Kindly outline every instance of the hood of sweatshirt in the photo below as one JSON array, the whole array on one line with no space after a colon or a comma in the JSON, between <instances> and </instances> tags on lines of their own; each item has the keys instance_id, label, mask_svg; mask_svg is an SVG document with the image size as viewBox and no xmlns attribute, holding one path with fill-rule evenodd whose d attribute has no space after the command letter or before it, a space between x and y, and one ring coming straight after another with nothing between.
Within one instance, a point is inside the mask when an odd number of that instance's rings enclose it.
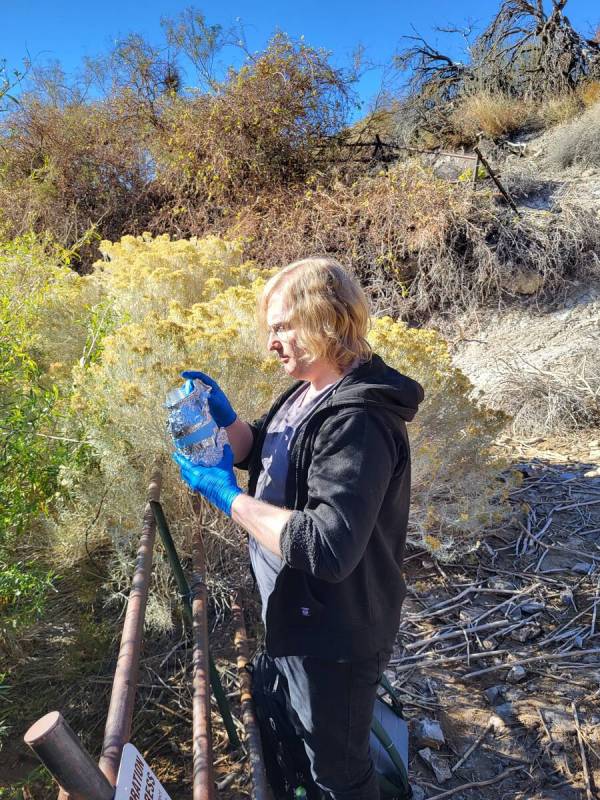
<instances>
[{"instance_id":1,"label":"hood of sweatshirt","mask_svg":"<svg viewBox=\"0 0 600 800\"><path fill-rule=\"evenodd\" d=\"M385 363L380 356L373 354L371 359L352 370L338 385L326 403L324 407L343 405L383 406L387 409L397 414L405 421L412 421L424 396L424 390L418 382L402 374Z\"/></svg>"}]
</instances>

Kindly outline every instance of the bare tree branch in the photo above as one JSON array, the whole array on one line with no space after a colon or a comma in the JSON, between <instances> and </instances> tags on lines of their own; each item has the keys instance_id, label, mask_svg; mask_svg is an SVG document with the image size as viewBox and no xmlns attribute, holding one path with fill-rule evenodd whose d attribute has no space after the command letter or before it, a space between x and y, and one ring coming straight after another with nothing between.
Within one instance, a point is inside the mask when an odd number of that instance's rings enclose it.
<instances>
[{"instance_id":1,"label":"bare tree branch","mask_svg":"<svg viewBox=\"0 0 600 800\"><path fill-rule=\"evenodd\" d=\"M547 13L542 0L502 0L497 13L469 50L469 57L465 63L453 59L435 48L419 35L405 37L410 45L396 56L396 64L402 70L410 70L407 105L418 118L427 123L427 129L440 133L444 131L456 102L460 97L479 91L504 94L541 100L545 97L571 91L585 79L600 78L600 42L585 38L576 31L563 12L569 0L552 0L552 9ZM465 31L448 25L437 30L465 35Z\"/></svg>"}]
</instances>

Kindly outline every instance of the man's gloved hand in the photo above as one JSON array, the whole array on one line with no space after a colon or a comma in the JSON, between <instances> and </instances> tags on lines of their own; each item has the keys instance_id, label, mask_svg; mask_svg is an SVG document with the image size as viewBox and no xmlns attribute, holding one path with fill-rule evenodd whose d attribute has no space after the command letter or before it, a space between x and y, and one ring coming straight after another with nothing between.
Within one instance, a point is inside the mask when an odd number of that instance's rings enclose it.
<instances>
[{"instance_id":1,"label":"man's gloved hand","mask_svg":"<svg viewBox=\"0 0 600 800\"><path fill-rule=\"evenodd\" d=\"M221 389L216 381L203 372L191 370L186 370L180 374L186 379L191 380L197 378L207 385L211 387L208 403L211 414L214 420L218 426L223 428L227 427L233 423L237 417L236 413L233 409L226 395Z\"/></svg>"},{"instance_id":2,"label":"man's gloved hand","mask_svg":"<svg viewBox=\"0 0 600 800\"><path fill-rule=\"evenodd\" d=\"M179 465L182 479L190 488L200 493L210 502L231 517L231 506L234 499L243 492L239 487L233 469L233 455L230 445L225 445L223 449L223 457L217 465L210 467L199 465L194 465L180 453L173 454L173 460Z\"/></svg>"}]
</instances>

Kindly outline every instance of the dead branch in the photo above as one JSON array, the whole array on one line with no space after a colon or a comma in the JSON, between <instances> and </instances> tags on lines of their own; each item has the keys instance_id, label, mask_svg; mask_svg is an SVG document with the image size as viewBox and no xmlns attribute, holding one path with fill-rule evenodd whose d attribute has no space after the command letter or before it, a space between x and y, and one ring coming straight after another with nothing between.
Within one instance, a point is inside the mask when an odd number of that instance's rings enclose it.
<instances>
[{"instance_id":1,"label":"dead branch","mask_svg":"<svg viewBox=\"0 0 600 800\"><path fill-rule=\"evenodd\" d=\"M554 661L572 657L596 654L600 653L600 648L594 648L592 649L575 651L566 653L544 654L505 663L468 673L462 677L465 679L470 679L499 670L536 662L537 661ZM472 659L477 655L484 655L486 654L476 654L471 656ZM493 650L486 655L493 655Z\"/></svg>"},{"instance_id":2,"label":"dead branch","mask_svg":"<svg viewBox=\"0 0 600 800\"><path fill-rule=\"evenodd\" d=\"M508 775L520 770L524 770L524 766L515 766L507 769L493 778L485 781L480 781L470 782L430 797L428 800L442 800L464 790L472 788L479 788L491 785L500 781L507 777Z\"/></svg>"},{"instance_id":3,"label":"dead branch","mask_svg":"<svg viewBox=\"0 0 600 800\"><path fill-rule=\"evenodd\" d=\"M582 736L576 704L572 700L571 707L575 724L579 746L583 772L586 789L586 794L587 800L593 800L593 796L590 782L590 778L584 744Z\"/></svg>"}]
</instances>

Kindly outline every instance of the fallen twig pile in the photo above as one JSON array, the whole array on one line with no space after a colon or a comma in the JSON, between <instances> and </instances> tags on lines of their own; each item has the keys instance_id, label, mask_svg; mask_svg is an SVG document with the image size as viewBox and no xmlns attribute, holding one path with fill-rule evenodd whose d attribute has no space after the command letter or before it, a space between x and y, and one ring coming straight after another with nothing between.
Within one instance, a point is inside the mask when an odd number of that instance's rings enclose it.
<instances>
[{"instance_id":1,"label":"fallen twig pile","mask_svg":"<svg viewBox=\"0 0 600 800\"><path fill-rule=\"evenodd\" d=\"M588 465L550 463L536 459L512 466L522 474L522 483L511 492L515 512L511 528L494 531L463 563L443 566L433 563L423 552L407 556L408 595L400 633L400 646L393 655L390 670L406 704L407 716L413 718L414 755L410 769L417 796L425 797L422 787L436 790L428 796L443 797L510 778L510 786L528 798L552 796L543 793L560 786L560 798L580 797L583 790L590 798L600 782L597 699L600 695L600 480ZM427 782L433 772L437 784Z\"/></svg>"}]
</instances>

